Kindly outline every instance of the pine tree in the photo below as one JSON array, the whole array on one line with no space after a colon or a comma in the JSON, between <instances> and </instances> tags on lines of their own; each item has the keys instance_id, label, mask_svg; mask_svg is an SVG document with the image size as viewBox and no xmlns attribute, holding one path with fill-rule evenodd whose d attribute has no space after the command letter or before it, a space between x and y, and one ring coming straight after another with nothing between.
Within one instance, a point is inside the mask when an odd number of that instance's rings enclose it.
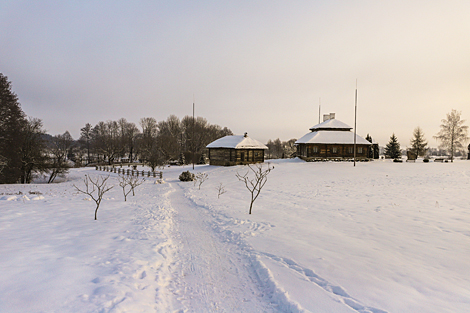
<instances>
[{"instance_id":1,"label":"pine tree","mask_svg":"<svg viewBox=\"0 0 470 313\"><path fill-rule=\"evenodd\" d=\"M186 163L186 162L185 158L184 153L180 153L179 157L178 162L180 165L185 165Z\"/></svg>"},{"instance_id":2,"label":"pine tree","mask_svg":"<svg viewBox=\"0 0 470 313\"><path fill-rule=\"evenodd\" d=\"M368 133L365 139L371 143L372 144L370 148L368 156L369 158L378 159L379 157L379 147L377 143L373 143L373 139Z\"/></svg>"},{"instance_id":3,"label":"pine tree","mask_svg":"<svg viewBox=\"0 0 470 313\"><path fill-rule=\"evenodd\" d=\"M17 183L21 175L21 156L22 132L27 122L25 115L20 106L17 95L11 90L11 82L8 81L7 77L0 73L0 158L4 164L2 175L0 175L0 183Z\"/></svg>"},{"instance_id":4,"label":"pine tree","mask_svg":"<svg viewBox=\"0 0 470 313\"><path fill-rule=\"evenodd\" d=\"M401 158L401 154L400 145L394 133L393 133L388 144L386 145L385 150L385 156L389 158L396 159L397 159Z\"/></svg>"},{"instance_id":5,"label":"pine tree","mask_svg":"<svg viewBox=\"0 0 470 313\"><path fill-rule=\"evenodd\" d=\"M374 152L372 146L371 147L369 150L368 154L368 158L372 159L374 156ZM368 133L367 136L364 138L372 144L373 143L373 139L372 138Z\"/></svg>"},{"instance_id":6,"label":"pine tree","mask_svg":"<svg viewBox=\"0 0 470 313\"><path fill-rule=\"evenodd\" d=\"M427 143L424 137L424 134L420 127L415 128L415 129L413 133L413 137L411 140L411 150L418 156L424 156L427 150Z\"/></svg>"}]
</instances>

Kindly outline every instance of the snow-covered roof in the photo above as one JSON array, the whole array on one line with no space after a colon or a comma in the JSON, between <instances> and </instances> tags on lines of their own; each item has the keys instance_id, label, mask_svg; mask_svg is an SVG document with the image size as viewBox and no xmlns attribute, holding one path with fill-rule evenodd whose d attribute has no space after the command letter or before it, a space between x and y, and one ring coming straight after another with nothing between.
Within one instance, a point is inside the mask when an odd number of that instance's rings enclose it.
<instances>
[{"instance_id":1,"label":"snow-covered roof","mask_svg":"<svg viewBox=\"0 0 470 313\"><path fill-rule=\"evenodd\" d=\"M244 149L268 149L268 147L260 142L247 136L241 135L235 135L231 136L226 136L216 140L205 147L208 148L223 148Z\"/></svg>"},{"instance_id":2,"label":"snow-covered roof","mask_svg":"<svg viewBox=\"0 0 470 313\"><path fill-rule=\"evenodd\" d=\"M317 143L318 144L354 144L354 133L350 131L340 131L333 130L329 131L315 131L308 133L295 142L297 144L304 144L308 143L313 144ZM365 139L360 136L356 134L356 144L365 144L370 145L371 143Z\"/></svg>"},{"instance_id":3,"label":"snow-covered roof","mask_svg":"<svg viewBox=\"0 0 470 313\"><path fill-rule=\"evenodd\" d=\"M326 121L325 121L310 128L311 131L320 130L343 130L348 131L352 129L350 126L336 119L330 119Z\"/></svg>"}]
</instances>

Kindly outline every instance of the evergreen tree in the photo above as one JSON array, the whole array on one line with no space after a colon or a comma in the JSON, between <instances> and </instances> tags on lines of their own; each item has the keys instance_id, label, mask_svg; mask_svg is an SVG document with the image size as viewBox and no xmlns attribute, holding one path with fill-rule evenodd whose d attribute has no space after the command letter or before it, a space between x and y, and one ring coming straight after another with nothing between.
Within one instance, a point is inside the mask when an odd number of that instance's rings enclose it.
<instances>
[{"instance_id":1,"label":"evergreen tree","mask_svg":"<svg viewBox=\"0 0 470 313\"><path fill-rule=\"evenodd\" d=\"M206 164L206 157L205 153L202 153L200 157L199 163L197 164Z\"/></svg>"},{"instance_id":2,"label":"evergreen tree","mask_svg":"<svg viewBox=\"0 0 470 313\"><path fill-rule=\"evenodd\" d=\"M413 133L413 137L411 140L411 150L418 156L424 156L427 150L427 143L424 137L424 134L420 127L415 128L415 129Z\"/></svg>"},{"instance_id":3,"label":"evergreen tree","mask_svg":"<svg viewBox=\"0 0 470 313\"><path fill-rule=\"evenodd\" d=\"M376 142L374 145L373 143L373 158L375 159L379 159L380 149L379 150L379 146Z\"/></svg>"},{"instance_id":4,"label":"evergreen tree","mask_svg":"<svg viewBox=\"0 0 470 313\"><path fill-rule=\"evenodd\" d=\"M393 133L388 144L386 145L385 150L385 156L388 158L396 159L401 158L401 154L400 145L394 133Z\"/></svg>"},{"instance_id":5,"label":"evergreen tree","mask_svg":"<svg viewBox=\"0 0 470 313\"><path fill-rule=\"evenodd\" d=\"M185 165L186 163L186 162L185 158L184 153L181 152L179 156L179 157L178 161L179 165Z\"/></svg>"},{"instance_id":6,"label":"evergreen tree","mask_svg":"<svg viewBox=\"0 0 470 313\"><path fill-rule=\"evenodd\" d=\"M18 182L21 175L21 154L22 132L27 122L26 117L20 106L17 95L11 90L11 82L8 81L7 77L0 73L0 158L4 166L2 173L0 176L0 183L14 183Z\"/></svg>"},{"instance_id":7,"label":"evergreen tree","mask_svg":"<svg viewBox=\"0 0 470 313\"><path fill-rule=\"evenodd\" d=\"M368 158L378 159L379 157L379 147L377 143L373 143L373 139L368 133L365 139L369 141L372 144L369 151Z\"/></svg>"},{"instance_id":8,"label":"evergreen tree","mask_svg":"<svg viewBox=\"0 0 470 313\"><path fill-rule=\"evenodd\" d=\"M370 158L370 159L374 157L374 152L372 146L371 147L368 152L368 158ZM372 144L373 143L373 139L372 138L368 133L365 138L368 141Z\"/></svg>"}]
</instances>

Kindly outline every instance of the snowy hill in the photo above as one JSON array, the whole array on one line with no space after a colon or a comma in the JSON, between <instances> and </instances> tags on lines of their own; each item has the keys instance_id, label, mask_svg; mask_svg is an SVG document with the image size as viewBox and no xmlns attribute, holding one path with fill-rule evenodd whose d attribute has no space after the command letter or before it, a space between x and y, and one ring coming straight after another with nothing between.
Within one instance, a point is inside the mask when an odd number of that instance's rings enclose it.
<instances>
[{"instance_id":1,"label":"snowy hill","mask_svg":"<svg viewBox=\"0 0 470 313\"><path fill-rule=\"evenodd\" d=\"M197 166L195 172L207 172L209 179L199 188L192 183L178 181L178 175L191 167L173 167L164 169L164 184L158 184L151 177L125 202L115 174L111 174L110 182L116 186L106 194L98 212L98 220L94 221L94 202L76 191L73 185L82 186L84 175L109 175L89 168L72 170L67 181L58 184L0 185L0 312L466 312L470 311L470 216L467 196L470 183L470 163L465 161L450 163L393 163L387 160L365 163L307 163L297 160L281 160L271 163L275 167L253 208L253 215L248 215L249 193L235 175L245 173L246 167ZM226 191L219 199L217 188L221 183Z\"/></svg>"}]
</instances>

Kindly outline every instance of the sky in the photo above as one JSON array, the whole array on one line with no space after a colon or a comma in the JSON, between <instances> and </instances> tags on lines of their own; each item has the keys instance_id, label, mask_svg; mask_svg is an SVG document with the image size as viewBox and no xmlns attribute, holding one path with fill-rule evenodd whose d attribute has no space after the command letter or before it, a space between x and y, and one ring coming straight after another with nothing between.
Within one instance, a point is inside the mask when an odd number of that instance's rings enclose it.
<instances>
[{"instance_id":1,"label":"sky","mask_svg":"<svg viewBox=\"0 0 470 313\"><path fill-rule=\"evenodd\" d=\"M0 72L8 77L25 113L29 116L42 119L45 129L52 135L62 134L67 130L78 140L81 127L88 123L94 125L101 121L126 119L137 124L142 117L153 117L160 122L172 114L181 118L192 113L193 101L197 115L206 118L209 123L229 128L236 134L247 132L249 136L263 142L278 138L285 140L302 137L319 121L319 114L334 112L338 119L354 127L355 90L357 81L357 133L364 137L369 134L381 145L385 145L394 132L403 149L409 145L415 127L421 127L430 146L438 146L433 136L438 132L441 121L453 109L462 112L462 118L470 126L470 1L406 0L310 1L131 1L36 1L2 0L0 4Z\"/></svg>"}]
</instances>

